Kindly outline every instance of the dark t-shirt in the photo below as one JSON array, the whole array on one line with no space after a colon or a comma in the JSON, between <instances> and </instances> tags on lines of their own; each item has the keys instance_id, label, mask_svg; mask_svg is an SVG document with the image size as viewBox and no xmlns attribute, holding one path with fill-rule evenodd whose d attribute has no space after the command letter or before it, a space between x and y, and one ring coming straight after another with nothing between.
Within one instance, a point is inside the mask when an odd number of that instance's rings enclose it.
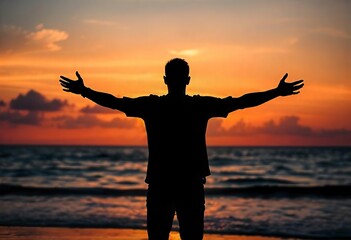
<instances>
[{"instance_id":1,"label":"dark t-shirt","mask_svg":"<svg viewBox=\"0 0 351 240\"><path fill-rule=\"evenodd\" d=\"M149 183L183 181L185 182L203 178L204 177L210 175L206 146L206 141L205 137L208 120L213 117L226 117L230 111L231 107L231 97L221 99L221 98L198 96L186 96L175 98L168 96L158 96L152 95L135 98L123 97L124 111L128 117L138 117L143 119L145 123L147 134L149 152L148 167L145 181Z\"/></svg>"}]
</instances>

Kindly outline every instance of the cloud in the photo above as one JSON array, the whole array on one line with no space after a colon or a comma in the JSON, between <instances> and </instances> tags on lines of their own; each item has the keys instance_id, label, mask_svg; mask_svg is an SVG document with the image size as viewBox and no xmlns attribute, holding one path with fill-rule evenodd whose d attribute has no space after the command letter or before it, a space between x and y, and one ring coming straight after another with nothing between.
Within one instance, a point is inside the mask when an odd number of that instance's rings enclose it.
<instances>
[{"instance_id":1,"label":"cloud","mask_svg":"<svg viewBox=\"0 0 351 240\"><path fill-rule=\"evenodd\" d=\"M250 124L246 123L242 120L233 125L229 128L223 128L221 124L223 120L214 119L209 122L208 130L207 132L209 136L245 136L261 134L267 135L271 135L282 136L282 135L289 136L312 137L328 137L351 136L351 130L345 129L323 129L315 130L308 126L304 126L299 123L300 119L296 116L285 116L280 119L277 123L272 120L266 122L261 126L254 126Z\"/></svg>"},{"instance_id":2,"label":"cloud","mask_svg":"<svg viewBox=\"0 0 351 240\"><path fill-rule=\"evenodd\" d=\"M22 124L27 125L40 125L43 120L43 116L41 113L37 112L30 111L25 114L21 114L20 112L16 111L7 111L5 112L0 112L0 121L4 121L14 125Z\"/></svg>"},{"instance_id":3,"label":"cloud","mask_svg":"<svg viewBox=\"0 0 351 240\"><path fill-rule=\"evenodd\" d=\"M56 51L61 50L61 46L57 43L66 40L69 36L67 32L61 30L45 28L43 24L36 25L35 31L28 31L20 27L11 25L1 25L0 28L1 41L0 48L0 53L11 53L26 52L49 51Z\"/></svg>"},{"instance_id":4,"label":"cloud","mask_svg":"<svg viewBox=\"0 0 351 240\"><path fill-rule=\"evenodd\" d=\"M351 34L346 32L346 31L340 29L332 28L318 28L314 30L315 32L326 35L337 38L347 39L351 39Z\"/></svg>"},{"instance_id":5,"label":"cloud","mask_svg":"<svg viewBox=\"0 0 351 240\"><path fill-rule=\"evenodd\" d=\"M46 113L51 112L58 112L66 106L71 106L66 100L54 99L50 100L40 93L34 90L30 90L25 94L20 94L9 102L9 109L0 111L0 121L9 123L14 126L22 124L42 126L48 126L71 129L96 127L107 128L120 128L127 129L136 127L138 123L137 119L115 118L108 120L104 120L97 117L93 114L102 113L113 113L121 114L121 112L103 107L98 105L91 106L87 105L79 110L84 114L75 117L67 115L45 118ZM4 101L0 100L0 104Z\"/></svg>"},{"instance_id":6,"label":"cloud","mask_svg":"<svg viewBox=\"0 0 351 240\"><path fill-rule=\"evenodd\" d=\"M116 110L105 107L99 105L95 105L91 107L91 106L88 105L79 110L81 111L80 112L88 114L117 114L122 112Z\"/></svg>"},{"instance_id":7,"label":"cloud","mask_svg":"<svg viewBox=\"0 0 351 240\"><path fill-rule=\"evenodd\" d=\"M58 30L52 29L46 29L43 24L41 24L36 26L36 32L31 32L26 35L27 39L28 39L34 43L39 44L37 45L42 46L45 48L50 51L57 51L61 49L61 47L57 45L57 41L58 42L68 39L68 35L66 32Z\"/></svg>"},{"instance_id":8,"label":"cloud","mask_svg":"<svg viewBox=\"0 0 351 240\"><path fill-rule=\"evenodd\" d=\"M288 52L289 50L287 48L277 47L256 47L258 48L253 48L252 51L254 53L264 54L271 53L283 54Z\"/></svg>"},{"instance_id":9,"label":"cloud","mask_svg":"<svg viewBox=\"0 0 351 240\"><path fill-rule=\"evenodd\" d=\"M30 90L24 95L21 94L16 98L10 101L10 108L13 109L19 110L38 111L57 111L62 109L63 107L68 106L68 102L65 100L54 99L52 100L47 100L45 96L34 90Z\"/></svg>"},{"instance_id":10,"label":"cloud","mask_svg":"<svg viewBox=\"0 0 351 240\"><path fill-rule=\"evenodd\" d=\"M246 123L242 120L239 121L235 124L230 127L230 129L225 129L222 125L222 120L214 119L210 120L208 126L207 134L211 136L221 136L236 135L234 136L241 135L247 135L252 134L256 131L255 130L252 126Z\"/></svg>"},{"instance_id":11,"label":"cloud","mask_svg":"<svg viewBox=\"0 0 351 240\"><path fill-rule=\"evenodd\" d=\"M85 114L77 117L66 116L62 116L52 119L58 122L58 127L63 128L73 129L76 128L89 128L93 127L112 128L122 128L126 129L133 128L136 126L137 122L135 119L128 119L114 118L111 120L107 121L100 119L93 115L89 114Z\"/></svg>"},{"instance_id":12,"label":"cloud","mask_svg":"<svg viewBox=\"0 0 351 240\"><path fill-rule=\"evenodd\" d=\"M262 127L258 127L257 130L259 133L277 135L292 135L305 136L309 136L315 134L315 132L309 127L300 125L299 122L299 118L295 116L284 116L286 117L282 117L278 123L276 123L272 120L265 123Z\"/></svg>"},{"instance_id":13,"label":"cloud","mask_svg":"<svg viewBox=\"0 0 351 240\"><path fill-rule=\"evenodd\" d=\"M189 57L197 55L201 52L199 49L185 49L183 50L170 50L170 53L174 55L181 56Z\"/></svg>"}]
</instances>

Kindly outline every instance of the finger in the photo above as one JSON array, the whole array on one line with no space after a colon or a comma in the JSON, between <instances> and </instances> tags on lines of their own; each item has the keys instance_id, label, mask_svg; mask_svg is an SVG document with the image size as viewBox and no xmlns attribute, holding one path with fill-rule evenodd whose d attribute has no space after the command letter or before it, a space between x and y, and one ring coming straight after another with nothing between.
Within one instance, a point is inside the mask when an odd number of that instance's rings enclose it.
<instances>
[{"instance_id":1,"label":"finger","mask_svg":"<svg viewBox=\"0 0 351 240\"><path fill-rule=\"evenodd\" d=\"M69 85L72 84L66 81L61 80L59 81L61 85Z\"/></svg>"},{"instance_id":2,"label":"finger","mask_svg":"<svg viewBox=\"0 0 351 240\"><path fill-rule=\"evenodd\" d=\"M293 88L292 91L294 92L301 89L301 87L297 87L299 88Z\"/></svg>"},{"instance_id":3,"label":"finger","mask_svg":"<svg viewBox=\"0 0 351 240\"><path fill-rule=\"evenodd\" d=\"M68 92L72 92L68 89L63 89L61 90Z\"/></svg>"},{"instance_id":4,"label":"finger","mask_svg":"<svg viewBox=\"0 0 351 240\"><path fill-rule=\"evenodd\" d=\"M78 78L78 80L83 80L78 71L76 71L76 75Z\"/></svg>"},{"instance_id":5,"label":"finger","mask_svg":"<svg viewBox=\"0 0 351 240\"><path fill-rule=\"evenodd\" d=\"M305 80L297 80L299 81L295 81L290 84L294 85L299 84L303 82Z\"/></svg>"},{"instance_id":6,"label":"finger","mask_svg":"<svg viewBox=\"0 0 351 240\"><path fill-rule=\"evenodd\" d=\"M65 80L69 82L73 82L73 80L63 76L59 76L64 80Z\"/></svg>"},{"instance_id":7,"label":"finger","mask_svg":"<svg viewBox=\"0 0 351 240\"><path fill-rule=\"evenodd\" d=\"M70 88L69 85L65 84L62 84L61 82L61 86L65 88Z\"/></svg>"},{"instance_id":8,"label":"finger","mask_svg":"<svg viewBox=\"0 0 351 240\"><path fill-rule=\"evenodd\" d=\"M293 87L293 91L300 89L305 85L303 84L301 84Z\"/></svg>"},{"instance_id":9,"label":"finger","mask_svg":"<svg viewBox=\"0 0 351 240\"><path fill-rule=\"evenodd\" d=\"M291 93L293 94L296 95L294 94L299 94L301 92L299 91L295 91Z\"/></svg>"},{"instance_id":10,"label":"finger","mask_svg":"<svg viewBox=\"0 0 351 240\"><path fill-rule=\"evenodd\" d=\"M288 73L286 73L282 78L280 81L280 82L284 82L287 77L288 77Z\"/></svg>"},{"instance_id":11,"label":"finger","mask_svg":"<svg viewBox=\"0 0 351 240\"><path fill-rule=\"evenodd\" d=\"M61 79L59 79L59 82L64 83L69 83L71 82Z\"/></svg>"}]
</instances>

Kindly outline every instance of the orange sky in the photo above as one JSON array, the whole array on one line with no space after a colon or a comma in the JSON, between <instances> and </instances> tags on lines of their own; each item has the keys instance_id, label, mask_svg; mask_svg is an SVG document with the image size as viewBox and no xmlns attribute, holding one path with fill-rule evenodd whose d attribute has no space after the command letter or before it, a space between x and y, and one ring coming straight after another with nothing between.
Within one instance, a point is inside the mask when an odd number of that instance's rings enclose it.
<instances>
[{"instance_id":1,"label":"orange sky","mask_svg":"<svg viewBox=\"0 0 351 240\"><path fill-rule=\"evenodd\" d=\"M164 95L167 91L162 78L165 63L171 58L180 57L188 60L192 79L187 91L190 95L197 94L223 97L230 96L238 97L246 93L274 88L286 71L290 74L287 82L305 78L305 85L300 94L292 97L281 97L258 107L232 112L227 119L211 119L207 135L208 145L351 145L350 109L351 101L351 60L351 17L349 13L351 2L339 0L282 1L276 0L261 1L257 0L242 1L212 0L205 1L193 0L103 0L99 1L87 0L54 1L34 0L1 0L0 8L0 144L49 144L146 145L143 122L138 119L127 118L121 113L98 108L89 100L62 91L58 81L60 74L74 78L74 71L79 70L87 86L119 96L133 97L152 94Z\"/></svg>"}]
</instances>

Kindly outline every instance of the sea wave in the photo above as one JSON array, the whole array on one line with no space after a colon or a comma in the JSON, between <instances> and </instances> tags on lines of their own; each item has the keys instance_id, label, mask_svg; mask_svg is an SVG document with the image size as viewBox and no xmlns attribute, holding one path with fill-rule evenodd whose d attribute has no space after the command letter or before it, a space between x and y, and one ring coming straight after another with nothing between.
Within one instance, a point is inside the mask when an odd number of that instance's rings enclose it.
<instances>
[{"instance_id":1,"label":"sea wave","mask_svg":"<svg viewBox=\"0 0 351 240\"><path fill-rule=\"evenodd\" d=\"M240 184L262 185L275 184L296 184L295 182L281 179L271 178L264 178L256 177L254 178L230 178L223 181L222 181L223 183Z\"/></svg>"},{"instance_id":2,"label":"sea wave","mask_svg":"<svg viewBox=\"0 0 351 240\"><path fill-rule=\"evenodd\" d=\"M330 198L344 198L346 199L351 198L351 185L306 186L268 186L260 186L240 187L234 188L230 187L226 188L206 188L205 191L207 196L229 196L238 197L261 198L300 198L307 197ZM27 186L7 184L0 184L0 196L11 195L25 195L38 196L42 195L59 196L97 196L101 197L105 196L107 197L130 196L146 196L146 189L120 189L114 188L90 187L43 187Z\"/></svg>"}]
</instances>

